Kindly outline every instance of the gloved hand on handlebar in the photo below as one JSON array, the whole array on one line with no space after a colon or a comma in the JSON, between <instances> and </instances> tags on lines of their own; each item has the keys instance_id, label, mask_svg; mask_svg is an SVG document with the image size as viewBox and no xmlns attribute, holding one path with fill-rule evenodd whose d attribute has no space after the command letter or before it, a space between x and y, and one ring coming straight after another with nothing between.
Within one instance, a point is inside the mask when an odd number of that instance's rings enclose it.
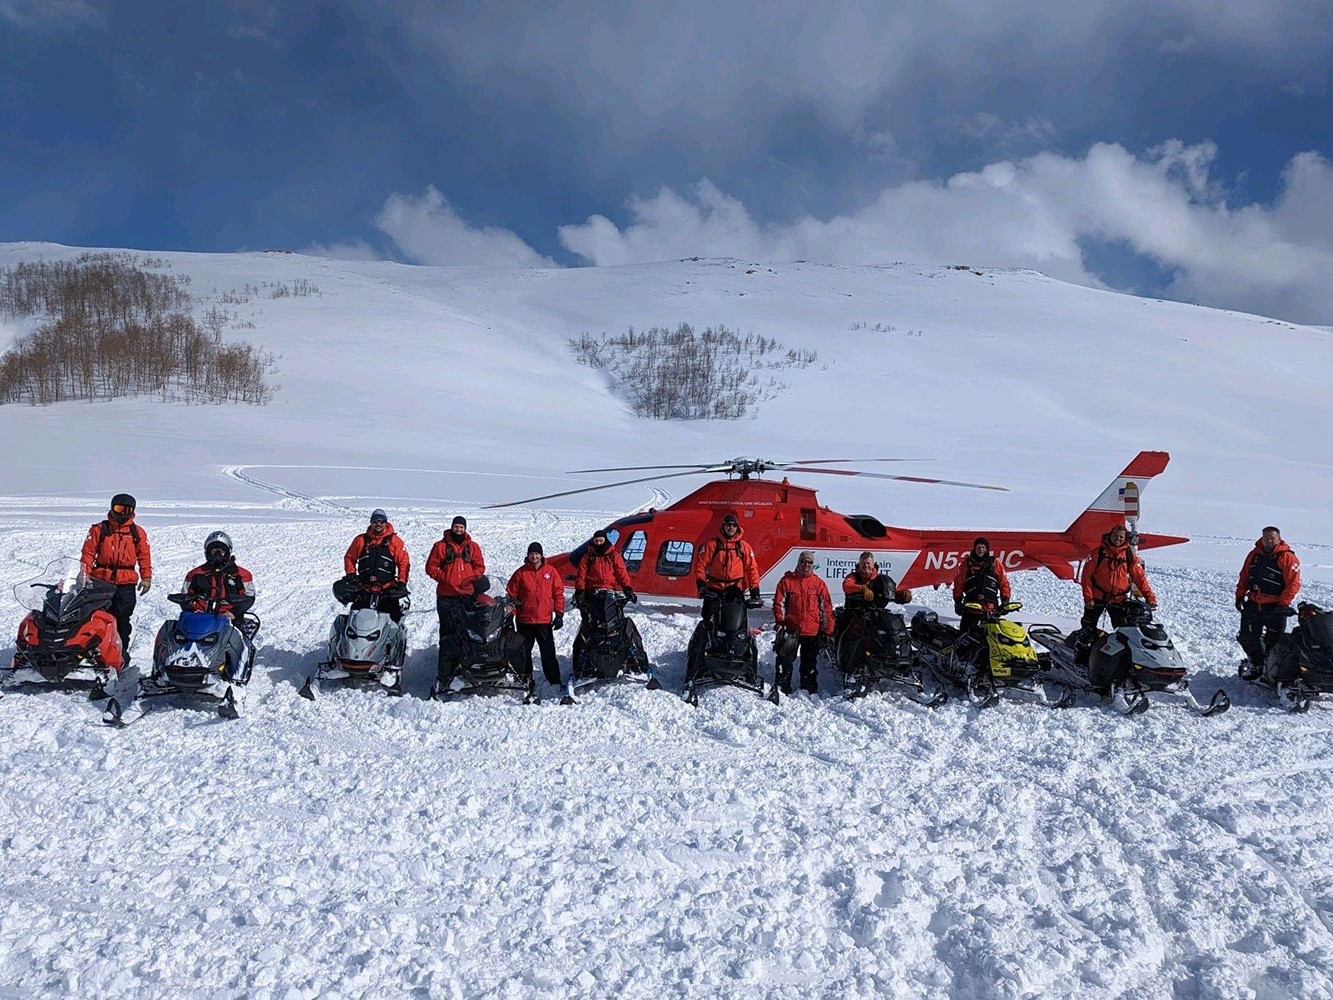
<instances>
[{"instance_id":1,"label":"gloved hand on handlebar","mask_svg":"<svg viewBox=\"0 0 1333 1000\"><path fill-rule=\"evenodd\" d=\"M631 587L625 586L622 591L626 599L630 603L637 603L638 601L637 595Z\"/></svg>"},{"instance_id":2,"label":"gloved hand on handlebar","mask_svg":"<svg viewBox=\"0 0 1333 1000\"><path fill-rule=\"evenodd\" d=\"M1235 607L1236 611L1241 612L1244 610L1245 600L1246 600L1244 596L1240 596L1235 599Z\"/></svg>"}]
</instances>

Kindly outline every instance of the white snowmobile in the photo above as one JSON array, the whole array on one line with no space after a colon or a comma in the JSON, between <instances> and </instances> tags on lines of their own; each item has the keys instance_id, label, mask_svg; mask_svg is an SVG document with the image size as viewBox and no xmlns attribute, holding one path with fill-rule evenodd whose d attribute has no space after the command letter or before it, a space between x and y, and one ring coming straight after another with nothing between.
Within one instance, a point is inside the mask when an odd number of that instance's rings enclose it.
<instances>
[{"instance_id":1,"label":"white snowmobile","mask_svg":"<svg viewBox=\"0 0 1333 1000\"><path fill-rule=\"evenodd\" d=\"M260 619L249 611L234 621L231 615L219 612L222 601L208 599L192 592L168 595L168 600L183 607L179 617L163 623L155 638L152 674L143 686L140 699L178 695L216 702L219 716L231 719L239 718L243 711L246 687L251 675L256 653L254 638L260 628ZM204 610L195 610L195 606L202 603ZM126 712L131 706L121 705Z\"/></svg>"},{"instance_id":2,"label":"white snowmobile","mask_svg":"<svg viewBox=\"0 0 1333 1000\"><path fill-rule=\"evenodd\" d=\"M1091 636L1079 630L1067 636L1052 624L1031 625L1028 635L1049 653L1043 679L1067 691L1066 699L1071 702L1078 691L1090 691L1111 699L1117 710L1126 715L1139 715L1150 707L1149 694L1165 694L1175 697L1204 718L1227 712L1231 702L1225 691L1218 688L1206 706L1199 703L1190 692L1184 662L1162 623L1155 621L1152 610L1142 600L1132 599L1124 602L1125 622L1108 633L1098 630Z\"/></svg>"},{"instance_id":3,"label":"white snowmobile","mask_svg":"<svg viewBox=\"0 0 1333 1000\"><path fill-rule=\"evenodd\" d=\"M389 600L395 602L401 616L411 607L407 587L401 585L382 592L371 592L359 587L354 579L343 578L333 585L335 597L350 609L337 615L332 624L327 644L327 658L317 665L316 673L309 678L298 693L311 701L326 685L344 683L374 683L393 696L403 694L401 675L406 656L407 640L405 627L384 608Z\"/></svg>"}]
</instances>

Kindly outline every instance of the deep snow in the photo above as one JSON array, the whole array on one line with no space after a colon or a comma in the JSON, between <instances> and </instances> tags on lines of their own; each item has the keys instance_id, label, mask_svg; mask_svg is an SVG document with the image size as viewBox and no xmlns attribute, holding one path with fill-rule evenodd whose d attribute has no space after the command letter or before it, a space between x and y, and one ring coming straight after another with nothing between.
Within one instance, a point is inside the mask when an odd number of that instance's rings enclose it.
<instances>
[{"instance_id":1,"label":"deep snow","mask_svg":"<svg viewBox=\"0 0 1333 1000\"><path fill-rule=\"evenodd\" d=\"M244 336L281 353L278 399L265 409L189 407L144 400L0 410L0 657L7 661L21 612L9 590L56 556L73 552L113 491L135 492L159 577L138 611L132 651L140 663L207 531L224 526L258 582L262 645L245 719L227 724L202 711L161 706L126 731L107 730L75 694L6 695L0 711L0 993L121 996L665 995L1333 997L1330 715L1286 716L1235 677L1234 573L1261 525L1276 520L1305 562L1307 597L1333 604L1327 437L1331 345L1327 331L1064 285L1031 273L907 266L856 268L704 261L569 272L415 268L270 255L166 255L197 293L306 277L319 296L251 301ZM1164 706L1123 720L1090 700L1061 713L1012 703L981 712L956 701L932 712L888 695L847 703L825 675L822 695L773 706L740 691L706 692L697 710L677 698L693 617L667 609L634 611L668 691L604 688L570 709L500 698L428 703L436 631L424 555L453 513L464 513L499 580L517 566L530 539L563 551L616 513L684 494L702 481L676 480L493 512L481 505L577 486L561 472L592 465L894 453L927 459L914 472L1011 486L1003 495L810 477L830 506L920 526L1063 528L1136 450L1169 449L1173 464L1145 493L1143 527L1196 540L1147 554L1149 575L1201 694L1226 687L1235 707L1210 721ZM566 348L567 337L681 322L725 325L819 351L819 365L786 375L794 388L741 422L660 424L636 420ZM329 588L348 542L374 506L387 507L414 560L407 698L344 690L308 704L295 693L319 657L335 607ZM1014 577L1027 617L1067 625L1079 610L1076 587L1041 572ZM73 250L37 245L0 246L0 264ZM925 591L916 600L944 611L946 594ZM566 662L577 616L557 643Z\"/></svg>"}]
</instances>

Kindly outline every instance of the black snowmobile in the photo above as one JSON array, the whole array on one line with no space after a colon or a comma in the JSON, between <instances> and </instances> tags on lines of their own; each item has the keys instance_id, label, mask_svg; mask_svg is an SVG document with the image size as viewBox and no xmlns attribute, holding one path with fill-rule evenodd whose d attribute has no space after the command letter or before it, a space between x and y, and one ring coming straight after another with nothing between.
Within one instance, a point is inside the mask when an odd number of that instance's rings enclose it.
<instances>
[{"instance_id":1,"label":"black snowmobile","mask_svg":"<svg viewBox=\"0 0 1333 1000\"><path fill-rule=\"evenodd\" d=\"M14 587L15 598L30 612L20 623L13 659L9 669L0 669L0 688L27 689L49 688L86 689L90 700L108 703L102 719L114 725L119 721L119 704L133 702L140 685L139 671L125 660L115 620L107 610L116 589L112 584L87 576L77 558L63 556L51 562L41 574Z\"/></svg>"},{"instance_id":2,"label":"black snowmobile","mask_svg":"<svg viewBox=\"0 0 1333 1000\"><path fill-rule=\"evenodd\" d=\"M929 707L939 706L947 700L947 690L938 685L927 688L902 614L866 603L835 608L836 664L842 676L845 694L852 698L862 697L880 687L893 687L903 692L909 699Z\"/></svg>"},{"instance_id":3,"label":"black snowmobile","mask_svg":"<svg viewBox=\"0 0 1333 1000\"><path fill-rule=\"evenodd\" d=\"M1310 602L1299 602L1294 613L1297 617L1297 625L1291 632L1284 635L1267 653L1262 674L1253 682L1273 692L1281 706L1292 712L1304 712L1322 696L1333 694L1333 611L1327 611Z\"/></svg>"},{"instance_id":4,"label":"black snowmobile","mask_svg":"<svg viewBox=\"0 0 1333 1000\"><path fill-rule=\"evenodd\" d=\"M988 708L1004 696L1033 701L1052 707L1064 707L1065 701L1051 701L1040 682L1041 658L1032 645L1024 626L1004 617L1022 608L1022 603L1012 601L987 610L976 602L965 606L980 619L976 627L963 635L956 626L939 621L935 611L918 611L912 618L910 633L920 660L941 681L964 689L972 703Z\"/></svg>"},{"instance_id":5,"label":"black snowmobile","mask_svg":"<svg viewBox=\"0 0 1333 1000\"><path fill-rule=\"evenodd\" d=\"M636 624L623 611L629 599L619 592L604 589L594 591L580 603L581 625L573 643L572 656L572 682L576 689L628 675L646 676L648 689L656 690L661 687L648 656Z\"/></svg>"},{"instance_id":6,"label":"black snowmobile","mask_svg":"<svg viewBox=\"0 0 1333 1000\"><path fill-rule=\"evenodd\" d=\"M1225 690L1217 690L1207 705L1201 705L1190 692L1184 664L1164 626L1155 620L1152 609L1142 600L1132 599L1124 602L1125 623L1108 633L1099 629L1090 635L1079 629L1066 637L1054 625L1032 625L1028 634L1048 652L1044 679L1065 691L1063 702L1072 704L1077 692L1090 691L1111 698L1116 709L1126 715L1138 715L1150 708L1149 695L1160 693L1176 696L1195 712L1206 717L1224 713L1231 705Z\"/></svg>"},{"instance_id":7,"label":"black snowmobile","mask_svg":"<svg viewBox=\"0 0 1333 1000\"><path fill-rule=\"evenodd\" d=\"M748 604L741 590L734 586L726 589L718 599L713 614L700 620L689 643L683 696L687 703L697 706L699 690L719 686L736 686L764 695L765 689L758 675L758 645L748 623ZM767 697L776 704L780 696L775 683Z\"/></svg>"},{"instance_id":8,"label":"black snowmobile","mask_svg":"<svg viewBox=\"0 0 1333 1000\"><path fill-rule=\"evenodd\" d=\"M520 676L518 668L522 655L522 640L514 626L514 601L506 595L493 599L485 592L490 583L483 577L485 584L464 601L452 635L441 637L441 654L448 660L455 654L461 657L461 666L451 678L438 677L431 690L431 698L444 701L460 695L514 690L530 694L531 686L527 677Z\"/></svg>"}]
</instances>

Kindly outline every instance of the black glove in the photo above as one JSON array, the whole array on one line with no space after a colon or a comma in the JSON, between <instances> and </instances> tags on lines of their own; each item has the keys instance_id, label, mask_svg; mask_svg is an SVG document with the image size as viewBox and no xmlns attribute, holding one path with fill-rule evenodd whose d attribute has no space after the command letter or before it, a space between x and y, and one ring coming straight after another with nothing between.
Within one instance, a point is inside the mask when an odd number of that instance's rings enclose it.
<instances>
[{"instance_id":1,"label":"black glove","mask_svg":"<svg viewBox=\"0 0 1333 1000\"><path fill-rule=\"evenodd\" d=\"M1238 612L1243 611L1245 602L1245 596L1240 596L1235 599L1235 608Z\"/></svg>"},{"instance_id":2,"label":"black glove","mask_svg":"<svg viewBox=\"0 0 1333 1000\"><path fill-rule=\"evenodd\" d=\"M552 624L552 630L560 630L563 626L563 612L555 612Z\"/></svg>"},{"instance_id":3,"label":"black glove","mask_svg":"<svg viewBox=\"0 0 1333 1000\"><path fill-rule=\"evenodd\" d=\"M757 608L762 606L762 601L758 587L749 589L747 604L748 606Z\"/></svg>"},{"instance_id":4,"label":"black glove","mask_svg":"<svg viewBox=\"0 0 1333 1000\"><path fill-rule=\"evenodd\" d=\"M954 610L955 614L961 617L964 611L963 601L957 600L954 603Z\"/></svg>"},{"instance_id":5,"label":"black glove","mask_svg":"<svg viewBox=\"0 0 1333 1000\"><path fill-rule=\"evenodd\" d=\"M707 589L706 583L702 581L697 581L696 584L697 595L701 598L705 596Z\"/></svg>"},{"instance_id":6,"label":"black glove","mask_svg":"<svg viewBox=\"0 0 1333 1000\"><path fill-rule=\"evenodd\" d=\"M638 603L638 598L634 591L631 587L627 586L623 588L623 594L629 603Z\"/></svg>"}]
</instances>

